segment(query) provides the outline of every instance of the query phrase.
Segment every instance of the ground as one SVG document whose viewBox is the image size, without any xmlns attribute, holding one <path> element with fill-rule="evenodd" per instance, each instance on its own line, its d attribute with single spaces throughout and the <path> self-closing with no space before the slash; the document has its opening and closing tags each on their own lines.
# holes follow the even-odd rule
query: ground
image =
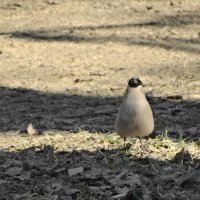
<svg viewBox="0 0 200 200">
<path fill-rule="evenodd" d="M 200 171 L 199 167 L 200 155 L 200 120 L 200 56 L 200 4 L 199 0 L 113 0 L 81 0 L 77 1 L 71 0 L 1 0 L 0 5 L 0 183 L 0 199 L 53 199 L 157 199 L 185 199 L 194 200 L 200 199 Z M 114 127 L 115 118 L 125 90 L 128 79 L 133 76 L 138 76 L 143 82 L 146 93 L 153 110 L 155 121 L 155 130 L 151 138 L 143 139 L 143 149 L 138 140 L 134 139 L 127 142 L 127 148 L 123 150 L 123 142 L 115 132 Z M 40 135 L 30 137 L 26 130 L 30 122 L 39 130 Z"/>
</svg>

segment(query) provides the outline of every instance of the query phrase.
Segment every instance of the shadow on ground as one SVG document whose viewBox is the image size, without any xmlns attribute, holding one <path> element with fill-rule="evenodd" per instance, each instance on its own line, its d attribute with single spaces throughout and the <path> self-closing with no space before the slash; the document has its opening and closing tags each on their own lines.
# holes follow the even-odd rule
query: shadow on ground
<svg viewBox="0 0 200 200">
<path fill-rule="evenodd" d="M 57 41 L 76 42 L 103 43 L 108 42 L 123 43 L 129 45 L 140 45 L 154 47 L 160 47 L 166 49 L 172 49 L 196 53 L 200 53 L 200 38 L 180 38 L 180 36 L 177 36 L 178 38 L 171 36 L 162 37 L 162 36 L 153 37 L 149 36 L 134 35 L 135 32 L 134 29 L 139 27 L 144 28 L 144 27 L 152 29 L 157 28 L 161 29 L 164 27 L 180 27 L 195 24 L 200 25 L 200 14 L 196 11 L 191 12 L 181 13 L 173 15 L 164 15 L 154 19 L 149 19 L 151 20 L 139 23 L 110 24 L 95 25 L 56 27 L 51 29 L 47 29 L 23 31 L 4 32 L 0 32 L 0 35 L 5 35 L 9 34 L 11 37 L 25 39 L 41 40 L 50 41 Z M 124 36 L 123 31 L 127 29 L 133 29 L 129 35 Z M 117 30 L 118 31 L 122 32 L 121 36 L 120 34 L 115 34 Z M 110 30 L 115 32 L 105 32 Z M 94 30 L 95 32 L 90 33 Z"/>
<path fill-rule="evenodd" d="M 31 148 L 16 152 L 10 152 L 0 151 L 0 191 L 1 195 L 0 199 L 8 200 L 9 199 L 21 200 L 26 199 L 40 200 L 49 199 L 84 199 L 122 199 L 126 200 L 131 199 L 151 199 L 155 200 L 182 199 L 200 199 L 200 170 L 198 164 L 200 160 L 190 160 L 176 156 L 173 160 L 161 161 L 151 158 L 139 158 L 125 154 L 121 149 L 107 150 L 103 149 L 99 149 L 93 152 L 84 150 L 68 152 L 55 152 L 52 146 L 46 146 L 42 149 L 38 148 Z"/>
<path fill-rule="evenodd" d="M 69 31 L 66 27 L 66 31 L 60 31 L 66 33 L 59 33 L 59 31 L 55 32 L 51 30 L 45 31 L 35 31 L 21 32 L 17 32 L 11 33 L 12 37 L 24 39 L 44 40 L 49 41 L 60 41 L 75 42 L 80 43 L 78 42 L 100 43 L 112 42 L 117 43 L 123 43 L 129 45 L 139 45 L 153 47 L 158 47 L 166 49 L 173 49 L 178 50 L 195 53 L 199 54 L 200 52 L 200 40 L 199 38 L 195 39 L 189 39 L 170 37 L 161 37 L 153 38 L 145 36 L 144 37 L 138 36 L 120 36 L 113 34 L 111 34 L 103 36 L 102 35 L 90 36 L 86 33 L 76 33 L 76 28 L 74 31 Z M 117 28 L 120 25 L 116 25 Z M 79 30 L 78 26 L 77 30 Z"/>
<path fill-rule="evenodd" d="M 80 129 L 86 130 L 90 132 L 99 132 L 108 133 L 114 131 L 114 124 L 118 109 L 122 101 L 122 97 L 115 96 L 111 97 L 78 95 L 59 93 L 50 93 L 33 90 L 22 88 L 12 88 L 0 87 L 0 111 L 1 115 L 0 120 L 0 130 L 5 132 L 10 131 L 15 131 L 22 132 L 26 131 L 28 123 L 33 123 L 40 131 L 57 130 L 66 130 L 76 132 Z M 170 96 L 166 97 L 148 97 L 150 103 L 153 109 L 156 123 L 155 132 L 160 133 L 166 129 L 167 129 L 172 136 L 179 136 L 179 134 L 186 136 L 197 137 L 199 130 L 199 122 L 200 114 L 198 110 L 200 109 L 200 104 L 199 100 L 189 101 L 182 100 L 182 96 Z"/>
</svg>

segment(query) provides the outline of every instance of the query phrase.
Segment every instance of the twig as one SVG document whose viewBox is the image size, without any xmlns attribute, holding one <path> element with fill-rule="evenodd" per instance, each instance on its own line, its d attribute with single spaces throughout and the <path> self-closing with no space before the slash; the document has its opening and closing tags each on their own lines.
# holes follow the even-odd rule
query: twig
<svg viewBox="0 0 200 200">
<path fill-rule="evenodd" d="M 26 191 L 22 189 L 12 185 L 7 185 L 10 187 L 19 191 L 23 192 L 24 193 Z"/>
</svg>

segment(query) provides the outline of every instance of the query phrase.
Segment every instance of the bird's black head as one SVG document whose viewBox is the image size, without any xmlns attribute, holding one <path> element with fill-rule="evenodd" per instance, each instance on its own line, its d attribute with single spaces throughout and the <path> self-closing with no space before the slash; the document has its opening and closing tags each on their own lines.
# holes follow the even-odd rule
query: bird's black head
<svg viewBox="0 0 200 200">
<path fill-rule="evenodd" d="M 135 77 L 133 77 L 129 80 L 128 84 L 130 87 L 134 87 L 135 88 L 139 86 L 140 85 L 142 85 L 142 81 L 139 79 Z"/>
</svg>

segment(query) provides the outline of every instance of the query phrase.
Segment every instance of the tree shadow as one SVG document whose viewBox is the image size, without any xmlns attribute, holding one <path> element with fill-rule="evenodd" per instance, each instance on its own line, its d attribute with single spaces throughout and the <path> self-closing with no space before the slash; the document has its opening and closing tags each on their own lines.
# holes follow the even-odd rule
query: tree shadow
<svg viewBox="0 0 200 200">
<path fill-rule="evenodd" d="M 25 132 L 29 122 L 33 123 L 40 131 L 53 130 L 66 130 L 76 132 L 80 129 L 86 130 L 90 132 L 96 132 L 109 133 L 114 131 L 114 125 L 118 110 L 119 107 L 122 101 L 122 97 L 116 96 L 97 96 L 57 93 L 44 92 L 22 88 L 12 88 L 0 87 L 0 111 L 1 115 L 0 120 L 0 130 L 5 132 L 12 131 Z M 167 129 L 173 138 L 181 135 L 186 137 L 190 136 L 194 138 L 198 136 L 199 130 L 199 124 L 200 112 L 199 114 L 200 103 L 198 100 L 188 101 L 183 100 L 181 96 L 171 96 L 167 97 L 148 97 L 150 103 L 153 109 L 156 124 L 155 131 L 156 133 L 160 133 Z"/>
<path fill-rule="evenodd" d="M 56 152 L 52 146 L 46 146 L 42 149 L 34 147 L 15 152 L 10 152 L 0 151 L 0 177 L 1 179 L 0 186 L 1 199 L 14 199 L 18 200 L 29 199 L 104 199 L 146 199 L 144 196 L 154 200 L 167 199 L 189 199 L 193 197 L 199 197 L 200 181 L 199 183 L 200 173 L 198 165 L 200 160 L 196 159 L 190 160 L 184 159 L 180 160 L 175 157 L 175 159 L 163 161 L 149 157 L 142 158 L 128 155 L 120 149 L 107 150 L 103 149 L 98 149 L 95 151 L 88 151 L 84 150 L 68 152 Z M 136 198 L 129 198 L 131 196 Z"/>
<path fill-rule="evenodd" d="M 81 43 L 79 42 L 96 43 L 101 43 L 99 44 L 110 42 L 118 43 L 122 43 L 128 45 L 140 45 L 145 46 L 158 47 L 166 49 L 172 49 L 189 52 L 196 53 L 198 54 L 200 51 L 200 38 L 192 39 L 169 37 L 164 37 L 160 36 L 155 38 L 148 36 L 141 37 L 143 36 L 132 35 L 134 32 L 134 28 L 139 27 L 145 27 L 150 29 L 154 28 L 173 27 L 178 26 L 182 27 L 193 24 L 200 24 L 200 15 L 194 11 L 190 12 L 172 15 L 163 15 L 156 19 L 151 19 L 151 20 L 139 23 L 110 24 L 96 25 L 67 26 L 66 27 L 60 26 L 53 28 L 49 29 L 45 29 L 24 31 L 2 32 L 0 34 L 1 35 L 9 34 L 11 37 L 23 39 L 40 40 L 50 41 L 73 42 Z M 122 31 L 127 28 L 132 30 L 128 36 L 120 35 L 116 34 L 116 31 Z M 115 31 L 107 34 L 101 31 L 109 31 L 107 30 Z M 90 33 L 91 31 L 97 31 L 91 35 Z"/>
<path fill-rule="evenodd" d="M 88 36 L 88 34 L 72 33 L 74 32 L 68 33 L 62 33 L 60 34 L 54 33 L 47 31 L 48 32 L 40 31 L 29 31 L 27 32 L 16 32 L 12 33 L 12 37 L 14 37 L 24 39 L 44 40 L 47 41 L 63 41 L 79 43 L 81 42 L 94 43 L 98 43 L 100 44 L 110 42 L 118 43 L 122 43 L 128 45 L 134 45 L 149 46 L 153 48 L 159 47 L 162 48 L 167 49 L 171 49 L 183 51 L 190 52 L 197 54 L 199 54 L 200 52 L 200 39 L 183 39 L 171 37 L 163 37 L 165 38 L 160 37 L 156 38 L 132 36 L 118 36 L 114 34 L 112 34 L 105 36 Z"/>
<path fill-rule="evenodd" d="M 11 130 L 22 131 L 26 130 L 27 124 L 31 122 L 38 128 L 42 131 L 45 130 L 63 130 L 78 131 L 79 129 L 83 129 L 88 130 L 92 132 L 100 131 L 101 132 L 108 132 L 113 130 L 114 119 L 117 112 L 117 108 L 122 97 L 114 97 L 88 96 L 72 94 L 56 93 L 47 93 L 39 91 L 22 88 L 10 88 L 0 87 L 1 97 L 0 101 L 1 107 L 1 123 L 0 121 L 2 131 L 9 131 Z"/>
</svg>

